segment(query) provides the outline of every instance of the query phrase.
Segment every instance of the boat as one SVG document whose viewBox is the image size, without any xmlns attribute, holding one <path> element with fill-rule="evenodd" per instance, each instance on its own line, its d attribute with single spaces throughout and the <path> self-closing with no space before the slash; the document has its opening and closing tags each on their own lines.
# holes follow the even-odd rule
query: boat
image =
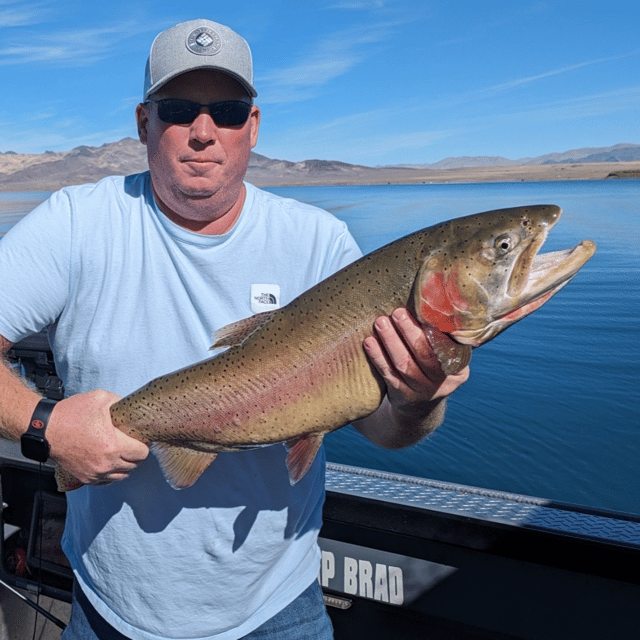
<svg viewBox="0 0 640 640">
<path fill-rule="evenodd" d="M 509 639 L 542 640 L 640 638 L 640 516 L 556 502 L 552 500 L 330 463 L 327 467 L 327 494 L 320 540 L 322 555 L 319 577 L 337 640 Z M 15 626 L 5 630 L 7 637 L 26 637 L 33 632 L 33 618 L 25 614 L 36 605 L 45 629 L 40 638 L 58 638 L 70 610 L 72 575 L 60 546 L 66 503 L 64 494 L 57 492 L 51 464 L 39 465 L 22 457 L 16 443 L 0 441 L 0 498 L 3 535 L 0 539 L 0 638 L 4 619 Z M 13 346 L 8 358 L 45 396 L 60 400 L 64 393 L 45 334 L 37 334 Z"/>
</svg>

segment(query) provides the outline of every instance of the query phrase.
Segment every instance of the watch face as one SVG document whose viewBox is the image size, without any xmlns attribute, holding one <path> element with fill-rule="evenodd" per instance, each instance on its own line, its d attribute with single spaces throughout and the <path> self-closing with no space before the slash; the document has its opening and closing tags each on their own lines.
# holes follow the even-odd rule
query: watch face
<svg viewBox="0 0 640 640">
<path fill-rule="evenodd" d="M 46 462 L 49 456 L 49 445 L 42 436 L 34 435 L 28 433 L 21 436 L 21 451 L 23 456 L 30 459 L 40 462 Z"/>
</svg>

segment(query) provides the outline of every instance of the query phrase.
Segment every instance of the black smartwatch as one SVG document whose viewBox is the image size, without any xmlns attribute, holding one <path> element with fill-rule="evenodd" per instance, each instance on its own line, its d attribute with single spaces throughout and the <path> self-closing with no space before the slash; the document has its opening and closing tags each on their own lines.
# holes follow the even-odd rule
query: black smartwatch
<svg viewBox="0 0 640 640">
<path fill-rule="evenodd" d="M 43 463 L 49 458 L 50 446 L 45 437 L 45 433 L 48 422 L 53 409 L 57 403 L 53 400 L 47 399 L 41 399 L 37 405 L 31 418 L 27 432 L 21 436 L 21 452 L 24 457 Z"/>
</svg>

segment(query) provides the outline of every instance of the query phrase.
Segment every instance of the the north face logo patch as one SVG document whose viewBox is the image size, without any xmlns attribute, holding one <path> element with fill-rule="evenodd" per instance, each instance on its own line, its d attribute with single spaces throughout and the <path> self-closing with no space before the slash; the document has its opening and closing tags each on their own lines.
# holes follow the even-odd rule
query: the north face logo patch
<svg viewBox="0 0 640 640">
<path fill-rule="evenodd" d="M 262 293 L 257 299 L 258 304 L 274 305 L 278 304 L 277 303 L 277 299 L 275 295 L 270 293 Z"/>
<path fill-rule="evenodd" d="M 280 285 L 272 284 L 251 284 L 251 308 L 254 313 L 258 313 L 276 309 L 280 307 Z"/>
</svg>

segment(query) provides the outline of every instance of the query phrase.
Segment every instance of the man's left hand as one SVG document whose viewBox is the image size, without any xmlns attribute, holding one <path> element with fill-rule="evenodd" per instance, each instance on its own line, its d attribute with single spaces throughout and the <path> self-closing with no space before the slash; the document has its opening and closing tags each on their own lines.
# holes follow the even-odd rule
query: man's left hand
<svg viewBox="0 0 640 640">
<path fill-rule="evenodd" d="M 469 366 L 455 374 L 446 376 L 443 372 L 438 359 L 428 341 L 424 331 L 407 309 L 399 307 L 389 317 L 383 316 L 376 319 L 374 326 L 375 334 L 364 340 L 364 348 L 371 361 L 386 383 L 387 395 L 381 406 L 374 414 L 354 424 L 358 430 L 375 443 L 388 448 L 407 446 L 418 441 L 441 423 L 444 416 L 444 399 L 465 382 L 469 376 Z"/>
<path fill-rule="evenodd" d="M 423 330 L 412 315 L 403 307 L 394 311 L 391 317 L 381 316 L 375 322 L 376 335 L 365 339 L 364 347 L 372 362 L 386 383 L 390 402 L 395 407 L 425 403 L 446 397 L 467 380 L 470 368 L 466 367 L 456 374 L 447 376 L 443 373 L 439 362 L 428 341 Z"/>
</svg>

